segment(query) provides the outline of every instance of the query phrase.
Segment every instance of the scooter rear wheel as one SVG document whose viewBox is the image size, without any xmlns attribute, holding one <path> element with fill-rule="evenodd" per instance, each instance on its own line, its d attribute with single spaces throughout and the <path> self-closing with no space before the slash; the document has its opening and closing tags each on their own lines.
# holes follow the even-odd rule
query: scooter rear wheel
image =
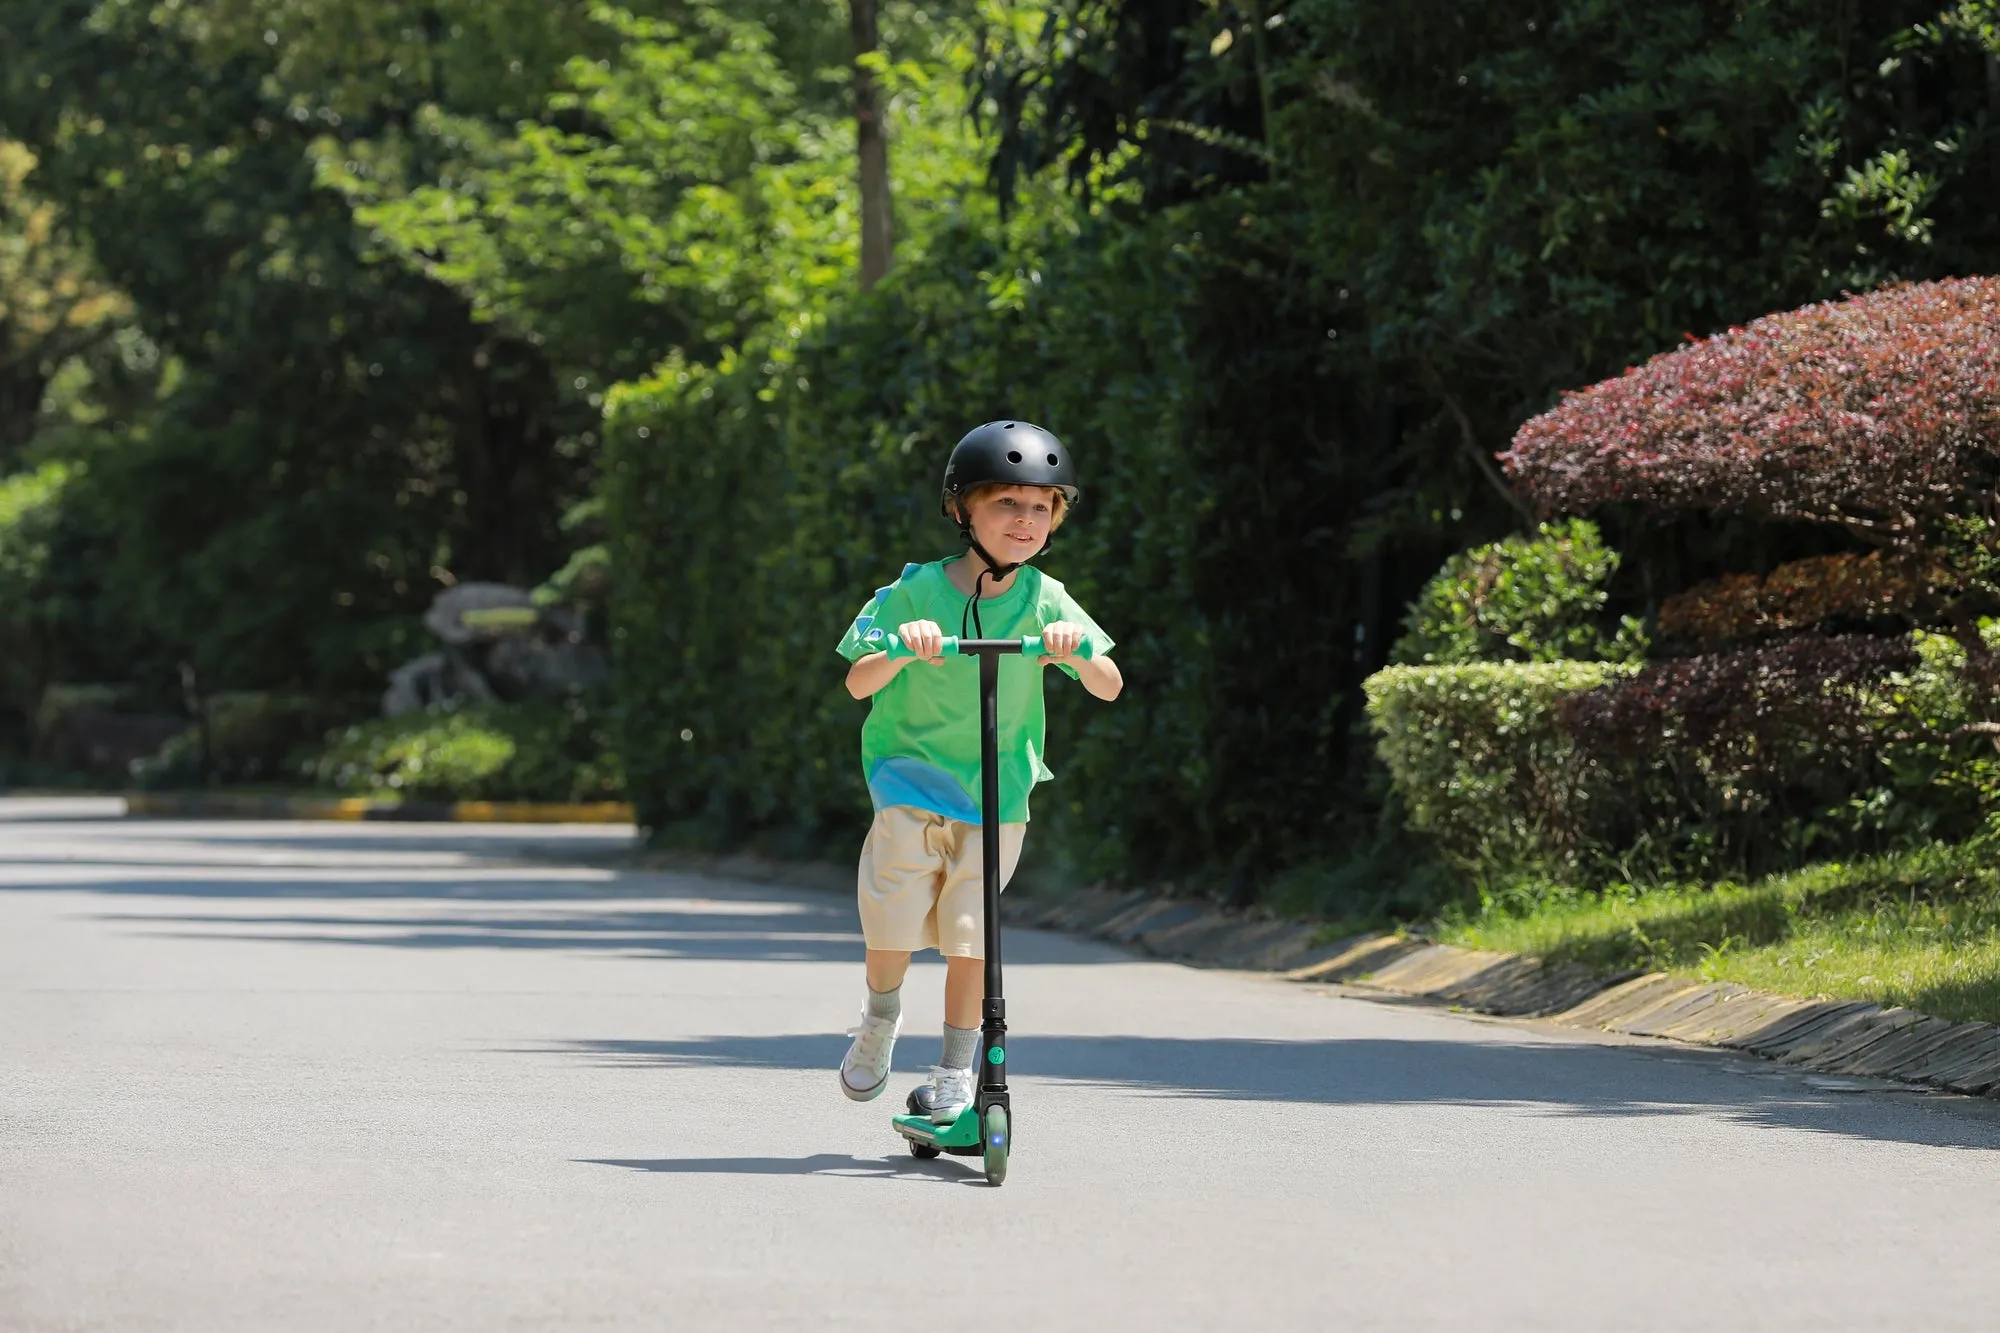
<svg viewBox="0 0 2000 1333">
<path fill-rule="evenodd" d="M 1007 1174 L 1011 1136 L 1008 1114 L 1004 1107 L 994 1106 L 988 1109 L 983 1127 L 983 1164 L 988 1184 L 997 1187 L 1004 1183 Z"/>
<path fill-rule="evenodd" d="M 941 1154 L 941 1149 L 933 1145 L 921 1143 L 913 1139 L 908 1141 L 909 1151 L 912 1156 L 921 1160 L 928 1160 L 938 1158 Z"/>
</svg>

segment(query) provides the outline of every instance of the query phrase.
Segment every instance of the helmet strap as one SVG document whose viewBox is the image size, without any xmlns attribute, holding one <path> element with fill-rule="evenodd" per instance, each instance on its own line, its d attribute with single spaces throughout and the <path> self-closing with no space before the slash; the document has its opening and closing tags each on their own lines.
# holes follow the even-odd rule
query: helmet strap
<svg viewBox="0 0 2000 1333">
<path fill-rule="evenodd" d="M 967 601 L 961 619 L 961 637 L 985 638 L 978 608 L 982 586 L 989 576 L 997 582 L 1006 578 L 1028 562 L 1020 561 L 1006 564 L 996 561 L 978 540 L 964 516 L 962 504 L 959 509 L 959 526 L 961 535 L 973 552 L 979 556 L 984 566 L 976 576 L 974 589 Z M 967 633 L 968 621 L 972 634 Z"/>
</svg>

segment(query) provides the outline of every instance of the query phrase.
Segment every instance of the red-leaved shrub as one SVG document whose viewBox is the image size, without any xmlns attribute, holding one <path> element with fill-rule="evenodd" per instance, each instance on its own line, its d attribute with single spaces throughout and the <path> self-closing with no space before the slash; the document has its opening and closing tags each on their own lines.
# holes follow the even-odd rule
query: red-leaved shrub
<svg viewBox="0 0 2000 1333">
<path fill-rule="evenodd" d="M 1519 489 L 1544 512 L 1582 513 L 1610 501 L 1631 501 L 1661 511 L 1716 511 L 1840 523 L 1890 546 L 1933 549 L 1952 520 L 1996 517 L 1995 476 L 2000 467 L 2000 278 L 1970 278 L 1890 287 L 1869 294 L 1768 316 L 1655 358 L 1619 377 L 1567 396 L 1556 408 L 1524 424 L 1502 460 Z"/>
<path fill-rule="evenodd" d="M 1913 618 L 1913 609 L 1928 591 L 1928 582 L 1907 572 L 1906 562 L 1884 559 L 1880 552 L 1862 556 L 1849 553 L 1809 558 L 1780 565 L 1768 577 L 1734 573 L 1664 600 L 1657 616 L 1659 632 L 1669 639 L 1694 640 L 1707 645 L 1808 628 L 1834 619 L 1871 620 L 1901 616 Z"/>
<path fill-rule="evenodd" d="M 1908 637 L 1801 635 L 1765 646 L 1652 663 L 1636 675 L 1570 697 L 1560 708 L 1562 729 L 1594 753 L 1639 758 L 1681 750 L 1727 768 L 1769 765 L 1790 748 L 1836 754 L 1858 746 L 1858 753 L 1872 750 L 1876 739 L 1858 704 L 1860 692 L 1888 673 L 1913 667 L 1917 657 Z"/>
</svg>

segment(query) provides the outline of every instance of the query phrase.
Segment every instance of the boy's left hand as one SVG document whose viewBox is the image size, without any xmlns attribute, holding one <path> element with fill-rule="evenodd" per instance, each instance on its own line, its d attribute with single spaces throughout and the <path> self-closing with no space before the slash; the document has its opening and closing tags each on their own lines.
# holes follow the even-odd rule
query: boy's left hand
<svg viewBox="0 0 2000 1333">
<path fill-rule="evenodd" d="M 1068 661 L 1081 646 L 1086 633 L 1080 626 L 1058 621 L 1046 625 L 1041 632 L 1045 661 L 1059 663 Z"/>
</svg>

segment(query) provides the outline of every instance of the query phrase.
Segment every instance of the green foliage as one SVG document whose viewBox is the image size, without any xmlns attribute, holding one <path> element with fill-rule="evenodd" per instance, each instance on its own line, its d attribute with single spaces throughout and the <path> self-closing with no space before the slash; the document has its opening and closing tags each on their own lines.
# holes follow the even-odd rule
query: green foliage
<svg viewBox="0 0 2000 1333">
<path fill-rule="evenodd" d="M 1487 899 L 1480 909 L 1446 913 L 1439 934 L 1450 943 L 1586 964 L 1604 970 L 1664 970 L 1797 996 L 1868 1000 L 1959 1021 L 2000 1021 L 2000 872 L 1994 868 L 1990 842 L 1925 844 L 1892 854 L 1825 862 L 1745 882 L 1685 883 L 1647 888 L 1615 883 L 1598 893 L 1534 883 Z"/>
<path fill-rule="evenodd" d="M 1607 582 L 1620 563 L 1618 554 L 1604 545 L 1595 524 L 1584 519 L 1541 524 L 1534 539 L 1515 536 L 1453 556 L 1413 601 L 1391 657 L 1399 664 L 1448 665 L 1485 661 L 1603 660 L 1633 664 L 1642 659 L 1647 645 L 1642 624 L 1627 616 L 1609 636 L 1600 627 Z"/>
<path fill-rule="evenodd" d="M 1535 664 L 1491 663 L 1431 667 L 1393 666 L 1366 681 L 1368 717 L 1377 737 L 1377 750 L 1412 827 L 1433 837 L 1456 866 L 1478 877 L 1494 877 L 1537 867 L 1573 872 L 1588 851 L 1595 805 L 1616 798 L 1602 770 L 1578 752 L 1559 725 L 1559 706 L 1565 699 L 1632 673 L 1632 667 L 1615 663 L 1561 661 Z"/>
<path fill-rule="evenodd" d="M 37 427 L 42 398 L 63 364 L 95 347 L 125 327 L 131 309 L 123 294 L 107 286 L 76 237 L 66 234 L 54 206 L 25 187 L 36 158 L 21 145 L 0 138 L 0 471 L 10 470 Z"/>
<path fill-rule="evenodd" d="M 1432 836 L 1452 861 L 1494 892 L 1520 877 L 1552 877 L 1571 884 L 1650 882 L 1795 867 L 1832 855 L 1861 856 L 2000 835 L 2000 763 L 1972 708 L 1983 687 L 1968 671 L 1965 649 L 1946 636 L 1919 633 L 1912 666 L 1846 676 L 1817 663 L 1788 683 L 1770 651 L 1737 654 L 1743 680 L 1713 666 L 1725 658 L 1679 659 L 1642 672 L 1632 665 L 1568 663 L 1389 668 L 1367 683 L 1378 752 L 1412 829 Z M 1654 722 L 1627 742 L 1602 714 L 1623 706 Z M 1842 641 L 1811 639 L 1792 647 L 1837 652 Z M 1988 642 L 2000 642 L 2000 621 L 1981 624 Z"/>
<path fill-rule="evenodd" d="M 104 279 L 128 296 L 148 344 L 178 369 L 138 411 L 120 403 L 87 428 L 47 442 L 84 467 L 65 504 L 66 568 L 94 589 L 93 608 L 70 641 L 80 653 L 106 638 L 123 671 L 160 693 L 187 661 L 210 687 L 348 688 L 375 682 L 408 643 L 406 618 L 451 577 L 496 577 L 532 584 L 562 559 L 555 518 L 582 481 L 580 464 L 558 442 L 595 424 L 586 404 L 563 401 L 538 350 L 475 324 L 462 299 L 438 284 L 368 259 L 346 202 L 314 183 L 306 151 L 322 133 L 365 135 L 372 121 L 409 112 L 390 93 L 341 115 L 325 97 L 285 86 L 300 52 L 266 43 L 258 26 L 254 47 L 226 47 L 234 7 L 66 3 L 0 5 L 10 68 L 0 86 L 0 122 L 40 159 L 30 183 L 88 243 Z M 338 43 L 338 23 L 315 35 Z"/>
<path fill-rule="evenodd" d="M 24 717 L 35 708 L 49 672 L 51 647 L 45 611 L 51 540 L 57 522 L 62 491 L 71 471 L 60 463 L 48 463 L 36 470 L 0 478 L 0 709 Z"/>
<path fill-rule="evenodd" d="M 1421 526 L 1457 508 L 1493 532 L 1506 517 L 1483 475 L 1517 424 L 1565 391 L 1606 377 L 1696 334 L 1892 279 L 1993 271 L 2000 260 L 2000 216 L 1989 206 L 2000 177 L 1987 59 L 1995 47 L 1992 4 L 1910 0 L 1855 6 L 1793 0 L 1723 9 L 1707 1 L 1502 0 L 1473 7 L 1366 0 L 1295 0 L 1270 28 L 1243 5 L 1177 0 L 1053 0 L 1038 48 L 987 62 L 1000 125 L 1000 175 L 1063 161 L 1084 184 L 1114 171 L 1140 183 L 1155 208 L 1204 194 L 1236 200 L 1243 219 L 1230 244 L 1268 237 L 1300 294 L 1316 302 L 1344 348 L 1403 411 L 1400 447 L 1423 460 L 1378 492 L 1381 527 Z"/>
<path fill-rule="evenodd" d="M 153 757 L 135 763 L 132 777 L 142 787 L 161 788 L 210 783 L 287 783 L 295 781 L 303 765 L 312 761 L 330 729 L 368 711 L 373 700 L 268 692 L 223 692 L 201 700 L 201 720 L 163 746 Z"/>
<path fill-rule="evenodd" d="M 909 562 L 951 554 L 960 545 L 935 500 L 944 457 L 964 428 L 1001 415 L 1027 415 L 1066 436 L 1084 462 L 1086 498 L 1045 563 L 1121 641 L 1120 660 L 1144 702 L 1094 707 L 1054 684 L 1051 763 L 1064 777 L 1036 801 L 1038 837 L 1066 827 L 1071 863 L 1084 873 L 1216 860 L 1228 824 L 1275 774 L 1215 799 L 1230 755 L 1219 737 L 1217 672 L 1241 650 L 1218 643 L 1216 612 L 1245 617 L 1261 590 L 1247 586 L 1204 598 L 1195 585 L 1203 521 L 1216 496 L 1195 483 L 1205 391 L 1165 295 L 1186 279 L 1173 253 L 1144 236 L 1032 259 L 985 244 L 971 230 L 938 238 L 929 262 L 900 269 L 869 298 L 800 341 L 758 345 L 712 369 L 682 363 L 614 395 L 608 424 L 615 633 L 635 802 L 655 828 L 701 819 L 731 838 L 776 826 L 849 834 L 867 811 L 856 749 L 864 707 L 846 696 L 833 646 L 861 603 Z M 1323 786 L 1301 762 L 1287 771 L 1310 792 Z"/>
<path fill-rule="evenodd" d="M 1243 360 L 1233 340 L 1197 341 L 1190 331 L 1224 307 L 1240 332 L 1284 320 L 1269 290 L 1184 245 L 1187 232 L 1223 224 L 1197 215 L 1136 232 L 1043 202 L 1021 212 L 1004 247 L 969 227 L 934 238 L 928 253 L 797 341 L 756 345 L 712 370 L 683 364 L 612 396 L 607 503 L 616 585 L 613 607 L 635 801 L 655 828 L 699 819 L 735 838 L 779 825 L 850 837 L 868 808 L 856 758 L 862 708 L 845 695 L 833 644 L 866 597 L 911 562 L 961 549 L 936 507 L 942 463 L 958 435 L 980 421 L 1016 414 L 1049 427 L 1072 445 L 1085 497 L 1044 562 L 1117 637 L 1128 692 L 1109 707 L 1053 682 L 1050 762 L 1059 779 L 1035 801 L 1036 845 L 1059 847 L 1062 874 L 1168 877 L 1250 897 L 1270 869 L 1335 854 L 1358 823 L 1347 802 L 1360 774 L 1338 742 L 1345 712 L 1355 706 L 1354 628 L 1365 589 L 1335 560 L 1300 560 L 1296 552 L 1330 541 L 1328 500 L 1347 480 L 1346 420 L 1326 416 L 1319 333 L 1294 327 L 1290 354 Z M 1245 428 L 1241 403 L 1264 405 L 1256 429 Z M 1300 449 L 1308 424 L 1327 434 L 1323 446 Z"/>
<path fill-rule="evenodd" d="M 1873 703 L 1882 740 L 1880 780 L 1830 816 L 1855 832 L 1875 835 L 1899 846 L 1942 838 L 1954 841 L 2000 837 L 2000 758 L 1990 736 L 1975 728 L 1980 719 L 1973 705 L 1987 692 L 1983 678 L 1969 675 L 1966 648 L 1948 635 L 1920 632 L 1913 635 L 1918 661 L 1912 669 L 1889 676 Z M 1977 627 L 1988 649 L 2000 648 L 2000 620 L 1981 620 Z"/>
<path fill-rule="evenodd" d="M 582 365 L 616 364 L 617 347 L 603 344 L 654 308 L 656 330 L 702 360 L 781 313 L 813 308 L 850 266 L 853 234 L 843 153 L 852 151 L 833 118 L 808 116 L 763 24 L 733 18 L 722 5 L 696 4 L 686 25 L 638 18 L 602 5 L 592 11 L 615 41 L 616 56 L 600 63 L 580 55 L 569 60 L 546 109 L 551 119 L 502 129 L 477 118 L 431 112 L 414 127 L 428 141 L 454 143 L 457 161 L 439 182 L 393 194 L 405 146 L 393 139 L 364 151 L 331 141 L 319 155 L 320 176 L 363 205 L 356 215 L 402 258 L 471 297 L 479 315 L 548 338 Z M 603 315 L 622 300 L 642 306 L 607 323 Z M 579 122 L 598 128 L 582 133 L 564 126 Z"/>
<path fill-rule="evenodd" d="M 359 795 L 399 795 L 410 799 L 603 801 L 623 798 L 623 777 L 602 710 L 581 699 L 486 705 L 412 714 L 353 725 L 330 736 L 324 750 L 303 769 L 317 785 Z"/>
</svg>

